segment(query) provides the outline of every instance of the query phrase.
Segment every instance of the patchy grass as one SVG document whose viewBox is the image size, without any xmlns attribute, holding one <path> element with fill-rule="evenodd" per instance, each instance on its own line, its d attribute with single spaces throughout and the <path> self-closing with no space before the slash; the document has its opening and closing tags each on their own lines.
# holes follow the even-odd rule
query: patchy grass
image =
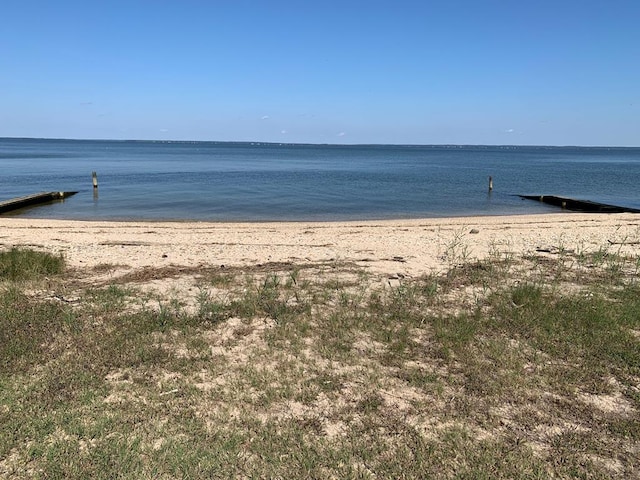
<svg viewBox="0 0 640 480">
<path fill-rule="evenodd" d="M 15 247 L 8 250 L 0 251 L 0 280 L 3 279 L 13 281 L 38 278 L 48 275 L 56 275 L 62 273 L 64 266 L 64 261 L 61 255 L 54 255 L 29 249 L 19 248 Z"/>
<path fill-rule="evenodd" d="M 7 275 L 0 291 L 0 476 L 8 478 L 196 478 L 219 477 L 346 478 L 633 478 L 640 463 L 640 288 L 637 281 L 638 261 L 611 251 L 543 254 L 519 258 L 496 251 L 485 261 L 471 261 L 461 240 L 445 252 L 453 259 L 449 273 L 399 281 L 399 286 L 383 287 L 381 279 L 349 265 L 267 264 L 253 268 L 147 269 L 116 278 L 109 285 L 87 283 L 92 272 L 77 271 L 37 291 L 27 289 L 28 281 L 63 270 L 22 269 L 19 276 Z M 196 276 L 194 291 L 168 295 L 141 293 L 140 286 L 145 280 L 172 282 L 183 275 Z M 51 260 L 21 249 L 9 262 L 47 265 Z"/>
</svg>

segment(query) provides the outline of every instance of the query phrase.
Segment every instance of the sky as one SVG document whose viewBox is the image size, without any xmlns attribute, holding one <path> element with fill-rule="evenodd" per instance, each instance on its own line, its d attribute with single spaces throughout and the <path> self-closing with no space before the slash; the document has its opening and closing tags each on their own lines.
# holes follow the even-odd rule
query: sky
<svg viewBox="0 0 640 480">
<path fill-rule="evenodd" d="M 369 1 L 299 0 L 108 0 L 2 0 L 0 27 L 0 137 L 238 141 L 356 144 L 436 144 L 640 146 L 640 0 L 475 0 Z"/>
</svg>

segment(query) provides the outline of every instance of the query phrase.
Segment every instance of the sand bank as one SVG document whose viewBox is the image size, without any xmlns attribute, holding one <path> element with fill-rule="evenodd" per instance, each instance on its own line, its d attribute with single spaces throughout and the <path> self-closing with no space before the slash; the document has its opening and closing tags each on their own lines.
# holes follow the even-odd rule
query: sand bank
<svg viewBox="0 0 640 480">
<path fill-rule="evenodd" d="M 78 267 L 105 264 L 125 265 L 133 268 L 173 265 L 189 266 L 252 265 L 270 262 L 324 262 L 332 260 L 354 262 L 376 273 L 400 274 L 414 276 L 444 270 L 460 260 L 486 257 L 492 251 L 520 254 L 542 250 L 570 249 L 578 252 L 610 248 L 636 254 L 640 252 L 640 214 L 593 214 L 559 213 L 559 214 L 345 222 L 255 223 L 155 222 L 129 222 L 42 220 L 0 217 L 0 247 L 27 246 L 63 254 L 70 265 Z"/>
</svg>

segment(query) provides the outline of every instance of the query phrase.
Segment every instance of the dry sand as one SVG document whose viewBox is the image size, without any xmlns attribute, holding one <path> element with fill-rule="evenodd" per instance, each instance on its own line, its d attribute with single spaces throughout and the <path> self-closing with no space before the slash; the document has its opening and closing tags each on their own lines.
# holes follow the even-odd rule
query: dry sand
<svg viewBox="0 0 640 480">
<path fill-rule="evenodd" d="M 134 268 L 172 266 L 238 266 L 280 262 L 298 263 L 336 261 L 356 262 L 373 273 L 412 276 L 442 271 L 465 259 L 481 259 L 493 251 L 521 254 L 542 250 L 568 249 L 578 252 L 607 248 L 637 255 L 640 250 L 640 214 L 597 214 L 559 213 L 558 214 L 346 222 L 254 223 L 70 221 L 12 218 L 0 218 L 0 247 L 29 246 L 63 254 L 69 265 L 76 267 L 110 264 Z"/>
</svg>

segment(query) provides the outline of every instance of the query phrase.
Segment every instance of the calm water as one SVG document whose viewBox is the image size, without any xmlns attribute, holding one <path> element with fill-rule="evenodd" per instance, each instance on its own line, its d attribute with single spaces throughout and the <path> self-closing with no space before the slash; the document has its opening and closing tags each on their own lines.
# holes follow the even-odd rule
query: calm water
<svg viewBox="0 0 640 480">
<path fill-rule="evenodd" d="M 276 220 L 333 220 L 517 214 L 555 212 L 555 208 L 517 198 L 517 194 L 536 194 L 561 195 L 640 208 L 640 148 L 598 148 L 431 146 L 348 146 L 191 142 L 92 141 L 0 139 L 0 200 L 42 191 L 80 191 L 77 195 L 59 203 L 23 210 L 13 214 L 30 218 L 221 220 L 257 221 Z M 93 195 L 91 171 L 97 171 L 99 183 L 98 196 Z M 488 194 L 488 175 L 494 178 L 494 191 Z"/>
</svg>

